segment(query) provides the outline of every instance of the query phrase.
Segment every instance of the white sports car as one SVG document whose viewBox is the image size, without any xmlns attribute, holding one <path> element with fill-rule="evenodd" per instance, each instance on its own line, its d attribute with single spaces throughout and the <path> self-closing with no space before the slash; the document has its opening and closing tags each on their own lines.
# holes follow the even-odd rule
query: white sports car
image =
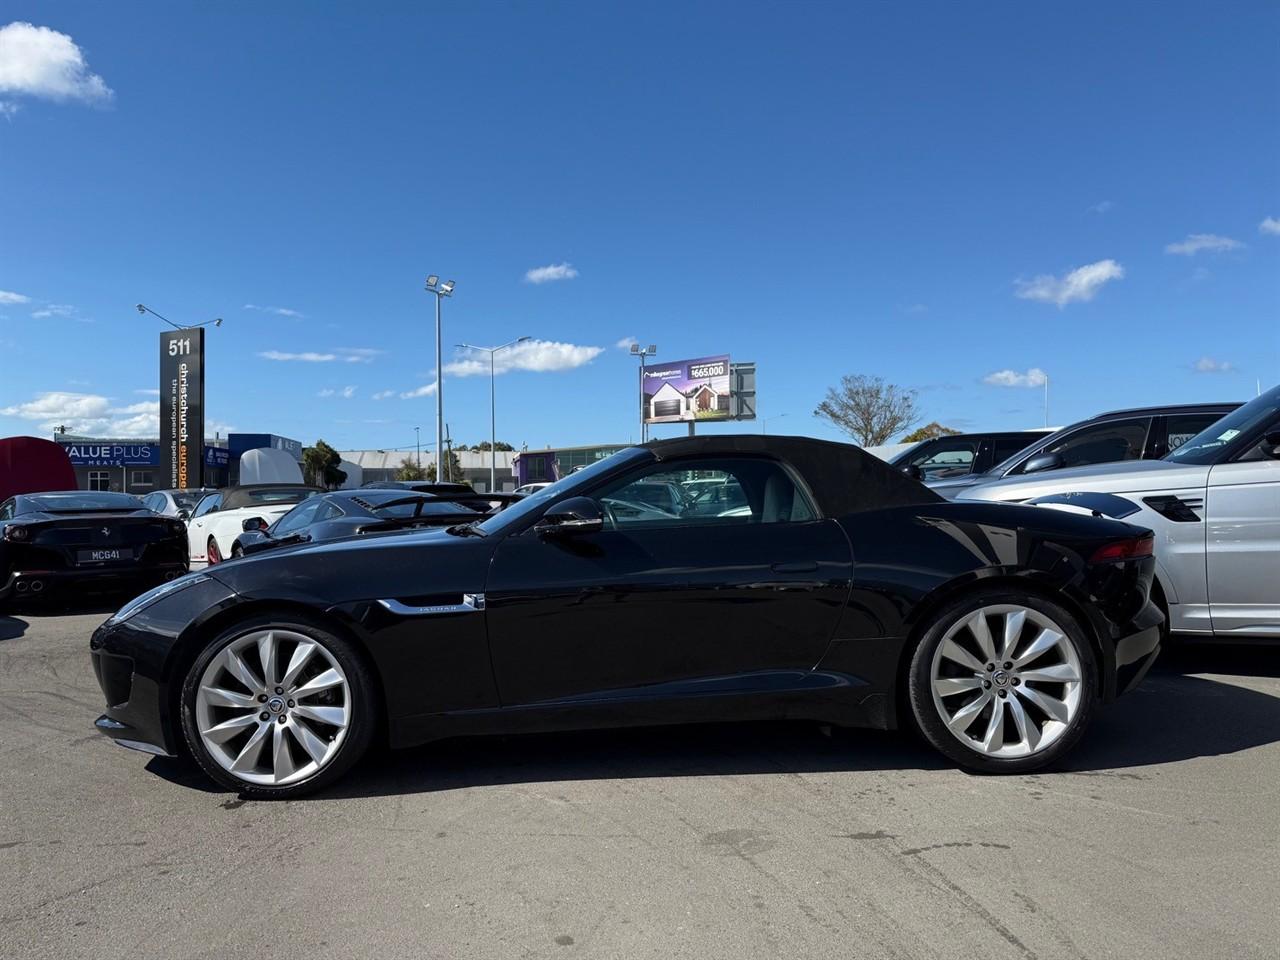
<svg viewBox="0 0 1280 960">
<path fill-rule="evenodd" d="M 1062 470 L 981 485 L 962 492 L 957 499 L 1027 502 L 1044 506 L 1100 513 L 1154 530 L 1157 571 L 1152 596 L 1164 605 L 1171 631 L 1230 640 L 1280 639 L 1280 387 L 1276 387 L 1230 413 L 1159 460 L 1129 462 Z"/>
<path fill-rule="evenodd" d="M 187 525 L 191 569 L 196 569 L 233 558 L 233 543 L 245 530 L 245 520 L 260 520 L 263 527 L 268 526 L 303 500 L 323 491 L 316 487 L 294 484 L 256 484 L 234 487 L 213 493 L 201 500 Z"/>
</svg>

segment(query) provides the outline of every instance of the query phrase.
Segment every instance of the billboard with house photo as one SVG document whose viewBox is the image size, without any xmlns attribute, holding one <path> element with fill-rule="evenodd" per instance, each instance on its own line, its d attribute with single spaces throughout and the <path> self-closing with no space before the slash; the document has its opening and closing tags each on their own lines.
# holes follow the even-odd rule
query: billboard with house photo
<svg viewBox="0 0 1280 960">
<path fill-rule="evenodd" d="M 731 418 L 730 356 L 723 355 L 666 363 L 645 368 L 643 383 L 644 420 L 648 423 L 668 423 L 701 420 L 726 420 Z"/>
</svg>

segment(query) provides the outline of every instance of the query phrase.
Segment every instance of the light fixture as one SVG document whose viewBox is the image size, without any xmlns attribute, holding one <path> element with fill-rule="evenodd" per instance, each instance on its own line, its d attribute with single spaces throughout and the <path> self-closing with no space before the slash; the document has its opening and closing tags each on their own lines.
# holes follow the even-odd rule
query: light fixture
<svg viewBox="0 0 1280 960">
<path fill-rule="evenodd" d="M 630 354 L 635 355 L 639 353 L 640 348 L 638 343 L 634 342 L 630 344 Z"/>
<path fill-rule="evenodd" d="M 426 286 L 429 288 L 435 287 L 439 281 L 439 277 L 436 275 L 429 275 L 426 280 Z"/>
<path fill-rule="evenodd" d="M 144 304 L 139 303 L 135 305 L 137 310 L 140 314 L 144 314 L 148 311 Z"/>
<path fill-rule="evenodd" d="M 454 289 L 455 281 L 449 280 L 440 285 L 441 292 L 447 295 L 451 295 Z"/>
<path fill-rule="evenodd" d="M 650 344 L 647 349 L 647 352 L 651 355 L 656 354 L 657 348 L 655 344 Z"/>
<path fill-rule="evenodd" d="M 214 327 L 220 327 L 223 322 L 223 318 L 216 318 L 214 321 Z"/>
</svg>

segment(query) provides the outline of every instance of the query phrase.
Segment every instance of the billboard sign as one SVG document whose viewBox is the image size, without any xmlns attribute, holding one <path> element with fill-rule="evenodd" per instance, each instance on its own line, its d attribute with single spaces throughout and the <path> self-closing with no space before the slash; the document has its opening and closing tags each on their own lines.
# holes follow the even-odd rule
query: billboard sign
<svg viewBox="0 0 1280 960">
<path fill-rule="evenodd" d="M 732 419 L 730 358 L 727 354 L 650 366 L 644 369 L 642 390 L 643 414 L 645 423 L 669 423 L 695 421 L 718 421 Z"/>
<path fill-rule="evenodd" d="M 157 466 L 160 462 L 160 446 L 154 443 L 101 443 L 60 441 L 73 466 L 84 467 L 128 467 Z"/>
<path fill-rule="evenodd" d="M 160 335 L 160 487 L 174 489 L 197 488 L 203 486 L 204 456 L 204 330 L 200 328 L 168 330 Z"/>
</svg>

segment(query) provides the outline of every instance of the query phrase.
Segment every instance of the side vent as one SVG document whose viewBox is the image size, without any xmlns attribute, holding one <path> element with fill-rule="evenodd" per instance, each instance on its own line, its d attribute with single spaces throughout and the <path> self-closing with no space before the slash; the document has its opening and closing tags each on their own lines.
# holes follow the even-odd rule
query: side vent
<svg viewBox="0 0 1280 960">
<path fill-rule="evenodd" d="M 1181 497 L 1169 495 L 1170 496 L 1154 496 L 1144 498 L 1144 503 L 1156 512 L 1173 522 L 1184 523 L 1194 523 L 1201 522 L 1200 514 L 1203 510 L 1204 501 L 1202 497 Z"/>
</svg>

